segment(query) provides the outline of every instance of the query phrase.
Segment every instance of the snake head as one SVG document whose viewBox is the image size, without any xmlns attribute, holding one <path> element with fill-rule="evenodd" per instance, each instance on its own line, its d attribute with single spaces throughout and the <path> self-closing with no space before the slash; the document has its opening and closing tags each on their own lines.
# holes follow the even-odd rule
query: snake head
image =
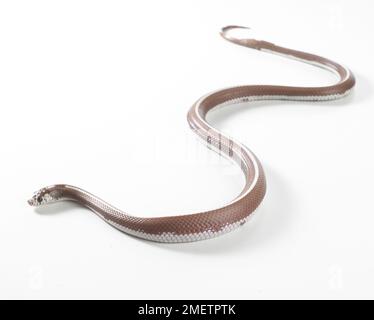
<svg viewBox="0 0 374 320">
<path fill-rule="evenodd" d="M 55 196 L 53 192 L 53 191 L 48 188 L 42 188 L 33 194 L 33 196 L 28 200 L 28 204 L 32 206 L 38 206 L 57 201 L 58 200 Z"/>
</svg>

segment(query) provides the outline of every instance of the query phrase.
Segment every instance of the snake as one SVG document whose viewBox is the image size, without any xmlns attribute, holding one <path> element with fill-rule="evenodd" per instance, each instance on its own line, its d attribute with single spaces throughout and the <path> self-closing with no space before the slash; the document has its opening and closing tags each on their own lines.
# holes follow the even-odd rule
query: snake
<svg viewBox="0 0 374 320">
<path fill-rule="evenodd" d="M 187 113 L 187 120 L 192 131 L 200 137 L 210 149 L 231 160 L 239 166 L 245 178 L 244 186 L 240 194 L 223 206 L 215 209 L 188 214 L 178 214 L 170 216 L 150 217 L 139 217 L 131 215 L 115 207 L 96 196 L 80 188 L 65 184 L 58 184 L 45 187 L 35 192 L 28 202 L 31 206 L 38 206 L 61 201 L 73 201 L 91 210 L 112 226 L 132 236 L 152 241 L 170 243 L 190 242 L 212 238 L 229 232 L 241 226 L 247 222 L 262 202 L 266 193 L 266 182 L 264 170 L 256 155 L 244 145 L 213 127 L 207 120 L 207 114 L 212 110 L 221 106 L 241 104 L 249 104 L 254 101 L 275 100 L 308 101 L 312 102 L 329 101 L 345 97 L 351 92 L 355 84 L 355 77 L 349 69 L 340 64 L 320 56 L 301 51 L 285 48 L 266 41 L 253 38 L 235 36 L 235 30 L 250 28 L 234 25 L 223 27 L 220 33 L 223 38 L 235 44 L 307 63 L 327 70 L 337 75 L 337 81 L 333 85 L 313 87 L 270 85 L 243 85 L 217 90 L 205 95 L 196 101 Z"/>
</svg>

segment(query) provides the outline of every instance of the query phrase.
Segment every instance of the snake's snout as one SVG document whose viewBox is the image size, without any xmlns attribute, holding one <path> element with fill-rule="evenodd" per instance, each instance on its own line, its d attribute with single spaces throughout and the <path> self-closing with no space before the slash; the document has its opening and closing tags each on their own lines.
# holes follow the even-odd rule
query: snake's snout
<svg viewBox="0 0 374 320">
<path fill-rule="evenodd" d="M 43 204 L 44 202 L 45 204 L 44 195 L 42 194 L 42 190 L 41 190 L 37 192 L 27 201 L 30 206 L 38 206 Z"/>
<path fill-rule="evenodd" d="M 27 201 L 30 206 L 34 206 L 35 203 L 33 198 L 31 198 L 28 200 Z"/>
</svg>

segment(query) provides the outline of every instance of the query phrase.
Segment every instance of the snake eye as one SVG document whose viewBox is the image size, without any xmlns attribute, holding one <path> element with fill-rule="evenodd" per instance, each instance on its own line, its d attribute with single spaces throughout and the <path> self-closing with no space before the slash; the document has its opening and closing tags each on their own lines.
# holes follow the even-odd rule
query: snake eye
<svg viewBox="0 0 374 320">
<path fill-rule="evenodd" d="M 38 196 L 37 199 L 38 203 L 41 203 L 43 199 L 42 196 Z"/>
</svg>

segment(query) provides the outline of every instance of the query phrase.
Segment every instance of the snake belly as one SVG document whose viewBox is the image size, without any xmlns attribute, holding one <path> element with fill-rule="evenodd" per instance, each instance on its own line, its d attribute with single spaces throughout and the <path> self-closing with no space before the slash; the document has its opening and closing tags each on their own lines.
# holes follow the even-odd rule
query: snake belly
<svg viewBox="0 0 374 320">
<path fill-rule="evenodd" d="M 212 210 L 190 214 L 159 217 L 136 217 L 116 208 L 90 193 L 80 188 L 64 184 L 57 184 L 43 188 L 36 192 L 28 202 L 31 206 L 38 206 L 59 201 L 74 201 L 90 209 L 112 226 L 126 233 L 140 238 L 158 242 L 174 243 L 179 242 L 188 242 L 212 238 L 233 230 L 245 223 L 261 203 L 266 193 L 266 182 L 263 168 L 255 155 L 245 146 L 214 128 L 207 122 L 206 117 L 209 111 L 220 106 L 264 100 L 323 101 L 338 99 L 347 96 L 355 84 L 355 78 L 350 70 L 335 62 L 317 55 L 281 47 L 269 42 L 255 39 L 242 39 L 236 38 L 231 35 L 232 30 L 246 27 L 234 26 L 227 26 L 220 31 L 223 38 L 236 44 L 265 52 L 276 54 L 320 67 L 337 74 L 338 80 L 334 85 L 319 87 L 306 87 L 259 85 L 250 85 L 233 87 L 215 91 L 200 98 L 188 111 L 187 119 L 191 129 L 211 147 L 232 160 L 239 165 L 245 177 L 245 186 L 239 195 L 230 202 L 222 207 Z"/>
</svg>

